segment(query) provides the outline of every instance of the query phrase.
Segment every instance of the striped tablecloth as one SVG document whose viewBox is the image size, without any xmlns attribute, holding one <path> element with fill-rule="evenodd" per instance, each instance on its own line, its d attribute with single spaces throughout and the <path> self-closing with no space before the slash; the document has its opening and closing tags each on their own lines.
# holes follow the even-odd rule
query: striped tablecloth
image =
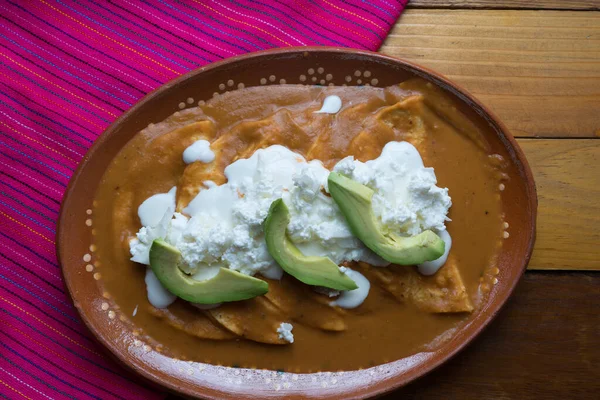
<svg viewBox="0 0 600 400">
<path fill-rule="evenodd" d="M 72 173 L 90 145 L 108 125 L 147 93 L 181 74 L 210 62 L 243 53 L 275 47 L 313 45 L 341 46 L 377 50 L 407 2 L 400 0 L 120 0 L 113 1 L 0 0 L 0 384 L 0 396 L 10 399 L 157 399 L 165 396 L 143 386 L 107 358 L 80 321 L 65 292 L 55 254 L 55 226 L 62 196 Z"/>
</svg>

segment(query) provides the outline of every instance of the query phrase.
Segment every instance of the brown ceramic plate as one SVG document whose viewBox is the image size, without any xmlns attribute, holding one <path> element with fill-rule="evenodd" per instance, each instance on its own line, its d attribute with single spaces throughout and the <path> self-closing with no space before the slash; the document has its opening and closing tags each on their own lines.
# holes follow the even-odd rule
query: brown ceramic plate
<svg viewBox="0 0 600 400">
<path fill-rule="evenodd" d="M 487 326 L 509 297 L 526 267 L 531 255 L 535 234 L 537 199 L 531 171 L 519 146 L 501 122 L 467 92 L 434 72 L 401 60 L 375 53 L 345 49 L 315 48 L 278 49 L 231 58 L 193 71 L 163 86 L 149 95 L 124 114 L 101 135 L 84 158 L 71 180 L 62 205 L 57 238 L 58 254 L 67 288 L 81 317 L 100 342 L 118 359 L 144 377 L 172 391 L 194 397 L 213 398 L 252 399 L 273 397 L 302 398 L 306 397 L 347 399 L 374 396 L 401 386 L 434 369 L 458 352 Z M 367 83 L 381 87 L 399 83 L 416 75 L 440 87 L 456 100 L 465 114 L 480 126 L 494 150 L 510 161 L 507 170 L 511 180 L 502 193 L 506 219 L 511 221 L 510 240 L 506 240 L 499 257 L 498 283 L 492 288 L 489 300 L 453 338 L 434 351 L 419 353 L 413 356 L 364 370 L 330 373 L 296 374 L 215 366 L 194 362 L 171 359 L 141 342 L 134 334 L 134 325 L 104 296 L 96 279 L 101 279 L 102 267 L 86 273 L 89 259 L 93 233 L 88 213 L 92 206 L 97 186 L 111 160 L 134 135 L 151 123 L 162 121 L 182 106 L 192 107 L 196 101 L 212 98 L 213 93 L 234 88 L 238 85 L 252 86 L 283 83 L 326 83 L 357 85 Z"/>
</svg>

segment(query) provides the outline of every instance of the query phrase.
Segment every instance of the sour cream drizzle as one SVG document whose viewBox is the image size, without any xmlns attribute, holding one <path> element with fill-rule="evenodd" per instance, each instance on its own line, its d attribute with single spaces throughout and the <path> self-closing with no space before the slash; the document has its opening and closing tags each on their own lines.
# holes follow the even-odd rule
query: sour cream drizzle
<svg viewBox="0 0 600 400">
<path fill-rule="evenodd" d="M 340 269 L 357 284 L 358 288 L 350 291 L 342 291 L 340 295 L 337 299 L 330 303 L 331 306 L 338 306 L 342 308 L 349 309 L 355 308 L 362 304 L 369 294 L 370 288 L 370 282 L 365 276 L 358 272 L 348 268 L 342 267 Z"/>
<path fill-rule="evenodd" d="M 183 153 L 183 159 L 186 164 L 189 164 L 198 161 L 205 163 L 210 163 L 215 159 L 215 155 L 210 148 L 210 143 L 205 140 L 198 140 L 188 147 L 187 147 Z"/>
<path fill-rule="evenodd" d="M 423 264 L 418 265 L 418 271 L 422 274 L 427 276 L 435 274 L 445 263 L 447 261 L 448 255 L 452 245 L 452 240 L 450 235 L 447 230 L 444 230 L 437 233 L 444 242 L 445 244 L 445 250 L 443 255 L 437 259 L 432 261 L 421 263 Z"/>
<path fill-rule="evenodd" d="M 138 208 L 138 216 L 142 225 L 146 227 L 153 227 L 158 225 L 165 214 L 169 210 L 171 210 L 171 214 L 175 209 L 175 203 L 176 187 L 173 187 L 166 193 L 155 194 L 144 201 Z"/>
<path fill-rule="evenodd" d="M 157 308 L 166 308 L 176 300 L 177 296 L 171 293 L 165 288 L 162 285 L 158 279 L 153 272 L 151 268 L 147 268 L 146 273 L 145 280 L 147 291 L 148 299 L 151 305 Z"/>
<path fill-rule="evenodd" d="M 342 105 L 342 101 L 340 97 L 335 95 L 330 95 L 325 98 L 321 109 L 314 113 L 320 113 L 335 114 L 340 111 Z"/>
</svg>

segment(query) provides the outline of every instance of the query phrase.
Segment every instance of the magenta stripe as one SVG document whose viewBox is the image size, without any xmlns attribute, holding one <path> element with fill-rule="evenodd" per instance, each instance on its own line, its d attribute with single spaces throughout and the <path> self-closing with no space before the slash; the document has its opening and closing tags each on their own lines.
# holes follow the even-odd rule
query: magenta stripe
<svg viewBox="0 0 600 400">
<path fill-rule="evenodd" d="M 25 387 L 22 393 L 30 398 L 34 398 L 33 393 L 40 396 L 39 399 L 43 398 L 45 399 L 52 400 L 52 398 L 29 384 L 25 381 L 30 377 L 21 377 L 25 379 L 22 379 L 16 376 L 0 366 L 0 371 L 7 377 L 9 377 L 9 382 L 6 383 L 11 384 L 10 379 L 14 380 L 14 381 L 18 382 Z M 27 389 L 31 390 L 30 393 Z"/>
<path fill-rule="evenodd" d="M 45 300 L 37 293 L 32 289 L 27 291 L 20 285 L 0 274 L 0 281 L 3 285 L 0 289 L 0 291 L 5 299 L 9 299 L 14 298 L 18 299 L 18 304 L 26 304 L 28 308 L 44 322 L 53 326 L 60 331 L 71 335 L 75 334 L 76 339 L 84 339 L 87 341 L 91 341 L 86 332 L 80 330 L 81 324 L 75 316 L 76 315 L 70 307 L 66 311 L 62 311 L 56 307 L 52 306 L 49 301 Z"/>
<path fill-rule="evenodd" d="M 246 1 L 242 0 L 238 1 L 234 0 L 230 0 L 233 5 L 241 7 L 245 10 L 247 10 L 255 16 L 260 18 L 264 16 L 265 19 L 269 20 L 273 19 L 284 27 L 283 29 L 287 30 L 293 34 L 294 32 L 299 34 L 306 39 L 306 44 L 326 45 L 317 37 L 312 37 L 305 32 L 304 29 L 299 29 L 294 25 L 298 24 L 301 28 L 305 28 L 312 33 L 316 32 L 305 24 L 297 20 L 292 19 L 289 14 L 282 11 L 280 7 L 274 7 L 270 5 L 256 1 Z M 340 41 L 335 43 L 341 45 Z"/>
<path fill-rule="evenodd" d="M 13 363 L 16 363 L 30 371 L 32 375 L 36 375 L 41 378 L 47 380 L 52 386 L 56 387 L 64 393 L 65 392 L 74 398 L 77 398 L 82 395 L 87 395 L 83 398 L 90 398 L 98 400 L 102 399 L 97 396 L 91 396 L 83 389 L 79 388 L 58 376 L 56 368 L 51 372 L 47 371 L 48 363 L 38 357 L 34 356 L 30 359 L 21 354 L 14 348 L 14 341 L 9 344 L 6 333 L 0 331 L 0 336 L 3 340 L 0 343 L 0 350 L 11 359 Z"/>
<path fill-rule="evenodd" d="M 43 390 L 45 390 L 49 393 L 56 394 L 53 392 L 59 393 L 67 398 L 77 400 L 73 395 L 62 390 L 49 383 L 44 379 L 32 374 L 28 369 L 27 366 L 19 365 L 25 363 L 25 360 L 21 359 L 13 360 L 3 354 L 7 351 L 0 351 L 0 359 L 2 359 L 9 364 L 6 365 L 14 371 L 18 373 L 20 372 L 20 376 L 25 377 L 30 379 L 33 384 L 34 380 L 40 383 L 39 387 Z M 13 353 L 12 355 L 13 359 L 15 356 Z M 9 399 L 11 397 L 5 397 Z"/>
<path fill-rule="evenodd" d="M 29 119 L 39 125 L 44 126 L 45 123 L 49 123 L 52 128 L 46 127 L 57 135 L 67 140 L 79 147 L 86 149 L 87 147 L 79 141 L 74 138 L 79 138 L 88 143 L 92 142 L 90 137 L 95 135 L 91 129 L 72 119 L 70 115 L 67 116 L 43 103 L 27 97 L 2 81 L 4 87 L 10 88 L 9 90 L 0 94 L 11 101 L 16 102 L 15 106 L 20 107 L 29 111 Z M 22 116 L 24 115 L 8 104 L 13 111 Z M 64 134 L 57 129 L 62 127 L 64 131 L 68 131 Z M 90 132 L 84 135 L 83 131 Z M 24 109 L 22 113 L 26 113 Z M 5 105 L 7 103 L 1 102 Z"/>
<path fill-rule="evenodd" d="M 86 65 L 95 71 L 91 72 L 81 68 L 79 68 L 66 60 L 61 59 L 59 56 L 53 53 L 43 46 L 46 46 L 53 50 L 55 49 L 62 52 L 63 54 L 76 58 L 71 54 L 63 52 L 60 48 L 55 46 L 51 43 L 44 40 L 30 31 L 20 26 L 15 24 L 10 20 L 0 15 L 1 18 L 19 28 L 19 30 L 31 37 L 31 40 L 26 37 L 15 30 L 5 27 L 11 35 L 15 35 L 20 41 L 24 42 L 27 46 L 32 45 L 46 56 L 50 56 L 49 59 L 58 64 L 57 68 L 67 71 L 69 67 L 78 72 L 76 73 L 81 73 L 94 80 L 100 85 L 104 84 L 117 91 L 121 94 L 135 100 L 137 97 L 129 93 L 118 86 L 102 80 L 101 76 L 97 76 L 97 73 L 103 73 L 110 78 L 116 80 L 132 89 L 137 90 L 135 87 L 119 78 L 107 74 L 101 69 L 88 63 Z M 66 64 L 63 66 L 60 64 Z"/>
<path fill-rule="evenodd" d="M 81 352 L 79 347 L 75 346 L 70 342 L 66 345 L 55 339 L 53 332 L 50 330 L 40 330 L 19 315 L 11 313 L 4 308 L 0 306 L 0 316 L 8 316 L 5 320 L 0 318 L 0 322 L 4 322 L 20 330 L 38 341 L 44 341 L 48 348 L 54 352 L 58 352 L 66 357 L 70 360 L 81 361 L 76 364 L 87 371 L 92 367 L 105 371 L 109 374 L 106 378 L 112 381 L 116 378 L 117 382 L 117 386 L 121 386 L 121 382 L 126 382 L 130 380 L 126 374 L 123 374 L 121 370 L 116 368 L 109 362 L 107 362 L 101 354 L 85 354 Z M 136 390 L 136 388 L 132 388 L 129 390 Z"/>
<path fill-rule="evenodd" d="M 323 24 L 321 19 L 309 12 L 306 12 L 304 8 L 294 7 L 288 4 L 288 2 L 284 0 L 274 0 L 277 7 L 288 10 L 292 16 L 307 22 L 310 26 L 314 27 L 315 32 L 321 32 L 326 33 L 325 38 L 326 41 L 325 45 L 333 45 L 340 44 L 343 46 L 350 47 L 363 48 L 360 42 L 355 40 L 348 32 L 339 30 L 334 27 L 328 27 Z M 338 38 L 341 42 L 337 41 L 333 42 L 332 36 Z"/>
<path fill-rule="evenodd" d="M 56 150 L 60 150 L 57 154 L 61 155 L 65 158 L 71 158 L 73 157 L 78 160 L 83 154 L 79 153 L 67 145 L 63 144 L 49 136 L 44 134 L 29 126 L 25 125 L 11 116 L 11 115 L 0 110 L 0 114 L 4 119 L 9 121 L 4 122 L 12 128 L 16 130 L 22 129 L 33 137 L 37 137 L 48 144 L 48 145 Z M 46 126 L 42 125 L 45 129 L 49 129 Z"/>
<path fill-rule="evenodd" d="M 51 287 L 57 292 L 64 294 L 64 290 L 59 286 L 62 282 L 59 275 L 50 273 L 53 279 L 57 283 L 52 283 L 50 280 L 46 279 L 39 273 L 28 268 L 21 264 L 16 261 L 16 257 L 8 258 L 9 251 L 7 251 L 6 254 L 0 253 L 0 262 L 7 262 L 7 265 L 13 265 L 12 269 L 21 271 L 23 275 L 28 275 L 32 280 L 37 281 L 41 281 L 48 286 L 48 290 L 53 291 L 49 288 Z M 64 296 L 59 297 L 63 302 L 65 301 Z M 47 270 L 44 271 L 48 272 Z"/>
<path fill-rule="evenodd" d="M 37 154 L 37 162 L 48 167 L 49 168 L 56 169 L 57 172 L 60 171 L 68 176 L 74 171 L 74 166 L 69 166 L 68 164 L 74 165 L 74 163 L 69 161 L 63 162 L 55 158 L 51 152 L 44 151 L 44 147 L 40 146 L 39 143 L 34 142 L 26 143 L 12 135 L 6 133 L 5 138 L 9 140 L 7 146 L 10 146 L 14 151 L 23 152 L 26 154 L 30 154 L 33 152 Z"/>
<path fill-rule="evenodd" d="M 93 13 L 93 20 L 96 24 L 116 33 L 119 37 L 128 39 L 139 48 L 141 45 L 144 49 L 153 47 L 157 49 L 153 54 L 157 54 L 164 59 L 170 59 L 172 63 L 188 68 L 193 68 L 198 66 L 200 62 L 206 63 L 214 60 L 196 52 L 190 52 L 179 47 L 178 44 L 171 43 L 162 36 L 150 30 L 146 29 L 144 25 L 137 24 L 131 28 L 127 26 L 131 23 L 130 19 L 124 19 L 112 20 L 116 15 L 112 13 L 100 4 L 88 5 L 75 2 L 84 16 L 86 11 Z M 129 35 L 134 39 L 129 39 Z"/>
<path fill-rule="evenodd" d="M 32 197 L 24 192 L 13 186 L 8 185 L 4 182 L 0 180 L 0 195 L 19 203 L 29 210 L 35 213 L 45 220 L 54 225 L 55 222 L 57 211 L 50 208 L 43 203 L 37 201 Z"/>
<path fill-rule="evenodd" d="M 9 151 L 13 150 L 7 145 L 0 140 L 0 165 L 4 165 L 10 169 L 13 165 L 17 165 L 27 172 L 33 172 L 33 175 L 37 177 L 36 181 L 46 187 L 54 189 L 52 182 L 64 188 L 67 185 L 57 179 L 54 178 L 38 168 L 36 165 L 32 166 L 24 162 L 27 158 L 36 161 L 33 157 L 33 155 L 21 154 Z M 0 131 L 0 138 L 2 137 Z"/>
<path fill-rule="evenodd" d="M 109 54 L 106 54 L 100 51 L 101 57 L 94 57 L 91 53 L 99 51 L 76 38 L 71 37 L 59 31 L 60 36 L 55 35 L 47 29 L 59 29 L 47 21 L 38 17 L 29 11 L 9 1 L 13 5 L 25 13 L 26 17 L 21 16 L 13 10 L 9 10 L 1 7 L 0 8 L 8 11 L 15 20 L 23 24 L 22 26 L 13 21 L 12 22 L 20 28 L 34 35 L 52 48 L 57 50 L 83 64 L 90 69 L 99 70 L 96 64 L 105 68 L 109 68 L 104 73 L 114 79 L 119 81 L 132 88 L 136 87 L 131 84 L 124 79 L 129 79 L 151 90 L 154 86 L 123 69 L 123 67 L 128 68 L 141 74 L 136 68 L 136 66 L 130 66 Z M 75 40 L 75 45 L 70 43 L 70 39 Z M 136 88 L 142 95 L 145 92 Z M 32 19 L 40 24 L 33 23 Z M 28 31 L 25 27 L 32 29 Z M 114 64 L 109 63 L 114 60 Z"/>
<path fill-rule="evenodd" d="M 122 400 L 126 400 L 123 397 L 101 386 L 107 382 L 93 383 L 94 379 L 89 379 L 81 374 L 81 371 L 77 369 L 73 370 L 73 366 L 66 362 L 62 366 L 57 364 L 51 359 L 38 352 L 31 351 L 31 347 L 22 345 L 27 342 L 26 337 L 23 337 L 17 333 L 12 335 L 0 331 L 5 337 L 9 339 L 7 344 L 22 357 L 26 359 L 31 358 L 31 365 L 40 371 L 61 382 L 73 389 L 92 398 L 100 400 L 103 398 L 91 393 L 97 393 L 97 390 L 105 393 L 104 396 L 109 395 Z M 78 384 L 73 386 L 72 381 Z"/>
<path fill-rule="evenodd" d="M 49 265 L 53 266 L 58 269 L 59 268 L 57 264 L 51 260 L 42 255 L 39 249 L 35 249 L 28 245 L 27 241 L 21 240 L 17 240 L 16 237 L 22 238 L 26 236 L 19 235 L 22 233 L 20 229 L 19 232 L 10 236 L 6 234 L 2 231 L 0 231 L 0 236 L 2 236 L 3 242 L 13 246 L 16 246 L 15 249 L 22 250 L 26 251 L 23 253 L 19 253 L 20 257 L 24 254 L 29 254 L 34 256 L 47 263 L 46 267 Z M 43 269 L 38 269 L 41 271 L 46 271 Z"/>
<path fill-rule="evenodd" d="M 33 187 L 29 183 L 17 180 L 18 178 L 5 171 L 0 171 L 0 174 L 5 178 L 2 183 L 7 186 L 9 186 L 16 190 L 19 190 L 23 193 L 31 193 L 31 194 L 39 204 L 52 211 L 57 215 L 59 210 L 58 209 L 58 205 L 61 203 L 42 191 Z M 52 203 L 54 203 L 55 207 L 52 207 Z M 30 178 L 29 176 L 25 175 L 25 176 Z"/>
<path fill-rule="evenodd" d="M 4 260 L 20 267 L 29 274 L 35 276 L 42 281 L 46 282 L 50 286 L 60 292 L 64 293 L 62 279 L 58 270 L 58 269 L 51 265 L 41 266 L 39 262 L 35 262 L 33 257 L 28 254 L 23 254 L 22 249 L 16 246 L 7 248 L 5 252 L 0 257 L 0 261 L 4 261 Z"/>
<path fill-rule="evenodd" d="M 22 63 L 31 65 L 33 70 L 39 73 L 52 75 L 57 81 L 66 83 L 65 88 L 69 90 L 73 90 L 80 93 L 85 96 L 89 96 L 99 103 L 110 107 L 114 107 L 115 111 L 124 111 L 123 104 L 113 105 L 115 98 L 110 98 L 107 100 L 91 91 L 86 85 L 98 90 L 103 95 L 113 97 L 111 93 L 103 91 L 98 87 L 86 81 L 69 71 L 64 69 L 58 71 L 58 74 L 54 72 L 56 67 L 55 65 L 23 46 L 21 46 L 15 41 L 9 39 L 6 47 L 8 51 L 6 54 Z M 125 102 L 125 105 L 131 106 L 133 104 Z M 49 65 L 55 68 L 48 69 Z M 116 97 L 117 100 L 122 100 Z"/>
<path fill-rule="evenodd" d="M 149 20 L 130 10 L 117 4 L 110 4 L 104 5 L 96 3 L 95 6 L 106 12 L 119 17 L 118 23 L 131 22 L 131 18 L 137 19 L 136 25 L 141 32 L 136 34 L 151 43 L 156 42 L 160 43 L 161 47 L 169 46 L 174 48 L 173 53 L 178 54 L 182 52 L 189 57 L 197 57 L 206 62 L 211 62 L 224 57 L 203 47 L 199 47 L 196 43 L 175 35 L 172 31 L 166 29 L 159 25 L 151 23 Z M 120 15 L 111 11 L 116 9 L 125 15 Z M 191 60 L 196 66 L 200 60 Z M 199 52 L 207 53 L 207 56 L 202 56 Z M 110 18 L 105 16 L 104 18 Z"/>
<path fill-rule="evenodd" d="M 77 371 L 86 373 L 87 380 L 109 386 L 111 391 L 118 393 L 129 399 L 145 399 L 146 390 L 142 388 L 137 388 L 130 384 L 126 374 L 119 370 L 114 371 L 110 371 L 110 376 L 103 376 L 91 371 L 89 367 L 92 366 L 108 371 L 105 366 L 101 365 L 102 361 L 97 355 L 94 359 L 83 357 L 75 351 L 65 346 L 57 346 L 54 341 L 50 340 L 43 350 L 48 354 L 54 355 L 53 361 L 60 360 L 64 362 L 64 365 L 68 365 L 69 370 L 77 374 Z M 26 322 L 22 325 L 12 321 L 23 321 L 18 317 L 11 315 L 11 321 L 0 321 L 8 327 L 13 334 L 21 335 L 25 338 L 40 342 L 48 337 L 30 326 Z M 4 309 L 0 306 L 0 315 L 7 315 Z M 75 370 L 69 368 L 71 366 L 76 366 Z M 57 357 L 56 354 L 60 354 L 63 357 Z M 35 379 L 38 378 L 34 375 L 30 375 Z M 83 360 L 86 364 L 81 364 Z"/>
</svg>

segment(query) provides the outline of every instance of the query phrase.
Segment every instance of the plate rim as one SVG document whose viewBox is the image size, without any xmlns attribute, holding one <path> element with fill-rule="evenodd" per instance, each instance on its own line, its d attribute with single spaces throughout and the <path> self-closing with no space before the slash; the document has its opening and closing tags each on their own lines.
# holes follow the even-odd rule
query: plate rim
<svg viewBox="0 0 600 400">
<path fill-rule="evenodd" d="M 145 369 L 132 364 L 126 359 L 112 342 L 99 333 L 79 304 L 75 301 L 73 283 L 66 277 L 64 263 L 68 249 L 61 238 L 65 236 L 65 227 L 68 223 L 69 215 L 66 210 L 79 177 L 88 164 L 91 155 L 104 145 L 113 131 L 139 109 L 145 107 L 149 101 L 176 86 L 201 73 L 251 59 L 273 57 L 295 53 L 332 53 L 347 56 L 361 56 L 397 65 L 429 80 L 458 96 L 479 112 L 496 131 L 500 140 L 505 141 L 505 147 L 512 152 L 520 174 L 525 178 L 526 200 L 529 206 L 528 241 L 525 251 L 525 256 L 518 267 L 514 267 L 518 273 L 517 278 L 510 282 L 505 296 L 491 312 L 487 313 L 485 317 L 467 338 L 437 359 L 422 368 L 413 368 L 399 375 L 393 376 L 347 398 L 370 397 L 390 392 L 428 374 L 447 362 L 479 336 L 482 332 L 505 306 L 523 275 L 531 258 L 536 235 L 538 197 L 532 171 L 522 150 L 514 137 L 498 117 L 464 88 L 439 73 L 407 60 L 371 51 L 338 47 L 307 46 L 299 47 L 275 48 L 239 55 L 214 62 L 190 71 L 167 82 L 147 94 L 124 112 L 101 133 L 87 151 L 69 180 L 62 199 L 56 229 L 56 253 L 62 277 L 70 299 L 86 327 L 107 351 L 109 357 L 144 379 L 149 384 L 163 388 L 173 393 L 197 398 L 199 393 L 174 383 L 161 381 L 158 376 Z M 205 388 L 216 394 L 219 389 Z M 280 395 L 286 395 L 281 390 Z M 219 398 L 210 396 L 205 398 Z"/>
</svg>

